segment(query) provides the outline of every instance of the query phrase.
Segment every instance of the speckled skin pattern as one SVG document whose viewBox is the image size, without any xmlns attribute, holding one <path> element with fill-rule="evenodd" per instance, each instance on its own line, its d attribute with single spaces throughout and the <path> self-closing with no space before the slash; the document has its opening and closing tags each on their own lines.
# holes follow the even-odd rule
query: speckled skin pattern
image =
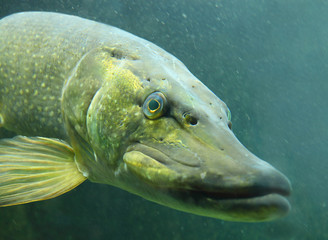
<svg viewBox="0 0 328 240">
<path fill-rule="evenodd" d="M 18 14 L 13 17 L 1 20 L 0 25 L 0 90 L 1 94 L 0 99 L 0 111 L 6 128 L 23 135 L 57 137 L 62 138 L 66 137 L 60 106 L 63 84 L 78 61 L 88 48 L 87 43 L 84 38 L 73 33 L 76 29 L 73 24 L 67 25 L 67 20 L 61 21 L 59 18 L 56 24 L 52 24 L 54 18 L 44 18 L 38 15 L 28 17 Z"/>
<path fill-rule="evenodd" d="M 63 138 L 68 138 L 63 123 L 61 104 L 63 87 L 72 72 L 83 55 L 92 49 L 104 45 L 106 40 L 116 43 L 117 36 L 112 39 L 108 39 L 115 28 L 71 16 L 47 13 L 20 13 L 0 20 L 0 113 L 2 117 L 2 126 L 19 134 L 30 136 L 43 136 Z"/>
</svg>

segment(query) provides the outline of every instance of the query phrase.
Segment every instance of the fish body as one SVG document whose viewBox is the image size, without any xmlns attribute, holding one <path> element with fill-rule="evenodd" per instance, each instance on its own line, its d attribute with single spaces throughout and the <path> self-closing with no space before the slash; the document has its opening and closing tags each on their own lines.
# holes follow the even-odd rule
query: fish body
<svg viewBox="0 0 328 240">
<path fill-rule="evenodd" d="M 44 12 L 28 12 L 11 15 L 0 21 L 0 126 L 17 134 L 13 139 L 0 139 L 0 206 L 8 206 L 52 198 L 67 192 L 87 179 L 93 182 L 114 185 L 150 200 L 176 209 L 201 215 L 235 221 L 268 221 L 285 215 L 290 207 L 285 197 L 290 193 L 290 184 L 287 178 L 267 163 L 254 156 L 239 142 L 231 131 L 230 112 L 226 105 L 204 85 L 176 58 L 150 42 L 114 27 L 69 15 Z"/>
</svg>

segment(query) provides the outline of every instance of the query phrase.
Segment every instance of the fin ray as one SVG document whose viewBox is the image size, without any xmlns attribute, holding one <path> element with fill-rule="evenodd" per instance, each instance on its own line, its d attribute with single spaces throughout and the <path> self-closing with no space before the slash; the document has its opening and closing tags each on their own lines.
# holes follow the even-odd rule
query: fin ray
<svg viewBox="0 0 328 240">
<path fill-rule="evenodd" d="M 79 172 L 74 159 L 75 155 L 72 148 L 62 140 L 39 137 L 28 137 L 18 136 L 11 139 L 0 139 L 0 207 L 8 206 L 43 200 L 53 198 L 62 194 L 74 188 L 87 179 Z"/>
</svg>

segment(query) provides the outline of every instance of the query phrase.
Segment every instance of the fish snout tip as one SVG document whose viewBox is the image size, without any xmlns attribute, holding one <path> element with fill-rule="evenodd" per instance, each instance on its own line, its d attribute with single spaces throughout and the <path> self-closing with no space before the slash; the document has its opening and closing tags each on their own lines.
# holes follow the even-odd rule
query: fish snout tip
<svg viewBox="0 0 328 240">
<path fill-rule="evenodd" d="M 255 178 L 254 184 L 260 193 L 267 194 L 273 193 L 278 194 L 284 196 L 288 196 L 292 193 L 292 188 L 291 183 L 287 177 L 279 171 L 272 167 L 270 168 L 271 169 L 265 170 Z"/>
</svg>

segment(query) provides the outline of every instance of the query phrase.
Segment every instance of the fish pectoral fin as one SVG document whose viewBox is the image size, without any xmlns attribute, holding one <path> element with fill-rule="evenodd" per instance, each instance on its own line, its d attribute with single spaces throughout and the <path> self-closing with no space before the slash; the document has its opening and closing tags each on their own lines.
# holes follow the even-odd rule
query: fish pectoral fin
<svg viewBox="0 0 328 240">
<path fill-rule="evenodd" d="M 54 198 L 74 188 L 86 180 L 86 179 L 78 169 L 74 159 L 75 154 L 72 148 L 66 142 L 56 139 L 37 137 L 28 137 L 18 136 L 11 139 L 0 139 L 0 207 L 15 205 Z"/>
</svg>

